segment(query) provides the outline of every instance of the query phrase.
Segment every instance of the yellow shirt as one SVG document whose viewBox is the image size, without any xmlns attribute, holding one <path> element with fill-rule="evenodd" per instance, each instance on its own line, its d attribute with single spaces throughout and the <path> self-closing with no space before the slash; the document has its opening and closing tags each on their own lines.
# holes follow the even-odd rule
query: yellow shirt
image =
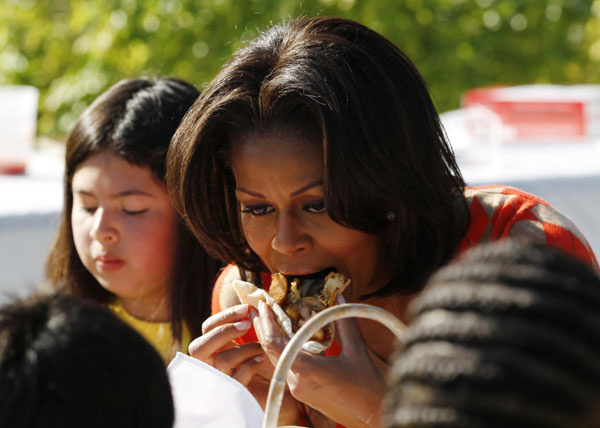
<svg viewBox="0 0 600 428">
<path fill-rule="evenodd" d="M 191 335 L 187 325 L 183 322 L 182 329 L 182 334 L 181 343 L 174 340 L 171 330 L 171 322 L 150 322 L 139 319 L 128 313 L 119 299 L 117 299 L 107 306 L 113 311 L 113 313 L 128 324 L 141 334 L 148 342 L 152 344 L 167 364 L 173 359 L 178 351 L 187 354 L 189 344 L 191 340 Z"/>
</svg>

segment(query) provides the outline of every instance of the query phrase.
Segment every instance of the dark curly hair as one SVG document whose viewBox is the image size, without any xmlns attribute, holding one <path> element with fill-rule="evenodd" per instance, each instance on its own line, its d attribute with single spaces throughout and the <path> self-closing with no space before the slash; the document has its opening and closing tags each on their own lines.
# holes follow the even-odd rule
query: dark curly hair
<svg viewBox="0 0 600 428">
<path fill-rule="evenodd" d="M 170 385 L 163 360 L 154 348 L 136 331 L 117 317 L 107 308 L 67 295 L 38 296 L 24 301 L 12 301 L 0 308 L 0 411 L 0 426 L 15 428 L 59 427 L 64 428 L 118 428 L 149 427 L 162 428 L 173 427 L 174 409 Z"/>
<path fill-rule="evenodd" d="M 600 279 L 590 267 L 557 249 L 523 245 L 510 240 L 478 246 L 467 252 L 459 261 L 441 269 L 411 306 L 412 323 L 409 328 L 405 345 L 393 364 L 385 410 L 388 428 L 429 427 L 463 427 L 467 428 L 524 427 L 567 428 L 600 426 Z"/>
</svg>

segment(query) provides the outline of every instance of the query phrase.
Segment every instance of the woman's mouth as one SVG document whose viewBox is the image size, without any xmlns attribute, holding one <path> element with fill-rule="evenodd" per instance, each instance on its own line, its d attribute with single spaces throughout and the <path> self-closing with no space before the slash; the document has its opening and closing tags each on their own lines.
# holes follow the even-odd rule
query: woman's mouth
<svg viewBox="0 0 600 428">
<path fill-rule="evenodd" d="M 324 269 L 320 268 L 291 268 L 283 269 L 277 272 L 282 274 L 291 281 L 294 278 L 304 278 L 309 279 L 314 278 L 325 277 L 328 273 L 337 271 L 332 266 Z"/>
<path fill-rule="evenodd" d="M 296 273 L 290 274 L 282 272 L 290 282 L 292 279 L 297 278 L 304 280 L 309 280 L 323 278 L 331 272 L 336 272 L 335 268 L 331 267 L 325 269 L 317 270 L 314 269 L 306 271 L 308 272 L 303 274 Z"/>
</svg>

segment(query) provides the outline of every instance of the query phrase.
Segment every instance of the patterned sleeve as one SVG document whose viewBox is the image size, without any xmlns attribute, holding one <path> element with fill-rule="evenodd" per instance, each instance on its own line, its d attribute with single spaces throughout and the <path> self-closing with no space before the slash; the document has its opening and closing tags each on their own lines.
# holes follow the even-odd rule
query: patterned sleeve
<svg viewBox="0 0 600 428">
<path fill-rule="evenodd" d="M 524 240 L 556 247 L 584 261 L 598 270 L 598 264 L 595 256 L 588 242 L 582 233 L 571 220 L 541 199 L 520 190 L 505 186 L 478 186 L 468 188 L 465 194 L 470 207 L 471 225 L 460 245 L 461 252 L 468 248 L 484 242 L 488 242 L 506 238 Z"/>
</svg>

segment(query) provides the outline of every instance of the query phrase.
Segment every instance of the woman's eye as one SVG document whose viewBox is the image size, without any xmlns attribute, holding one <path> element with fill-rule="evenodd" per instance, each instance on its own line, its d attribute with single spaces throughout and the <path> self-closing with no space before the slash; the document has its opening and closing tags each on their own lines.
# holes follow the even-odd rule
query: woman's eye
<svg viewBox="0 0 600 428">
<path fill-rule="evenodd" d="M 312 202 L 305 205 L 304 209 L 309 212 L 318 214 L 320 213 L 324 213 L 326 210 L 324 201 L 315 201 L 317 202 Z"/>
<path fill-rule="evenodd" d="M 81 209 L 85 212 L 89 214 L 94 214 L 95 210 L 96 212 L 97 207 L 81 207 Z"/>
<path fill-rule="evenodd" d="M 248 213 L 254 216 L 263 216 L 268 214 L 273 211 L 272 207 L 268 205 L 260 204 L 262 205 L 252 205 L 248 206 L 245 208 L 241 209 L 242 214 L 243 213 Z"/>
</svg>

